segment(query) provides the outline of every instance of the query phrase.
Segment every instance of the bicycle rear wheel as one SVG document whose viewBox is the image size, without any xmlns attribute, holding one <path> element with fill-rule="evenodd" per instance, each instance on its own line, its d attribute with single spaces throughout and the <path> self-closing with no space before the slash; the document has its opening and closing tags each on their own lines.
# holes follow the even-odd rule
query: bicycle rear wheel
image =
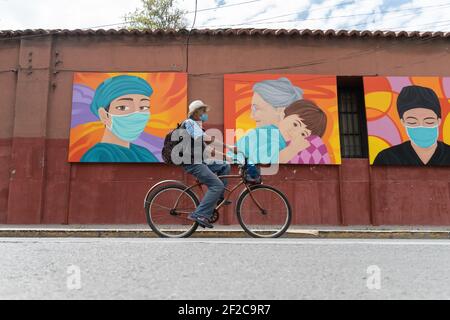
<svg viewBox="0 0 450 320">
<path fill-rule="evenodd" d="M 184 191 L 188 188 L 181 184 L 172 184 L 158 188 L 150 193 L 147 197 L 145 203 L 145 209 L 147 221 L 152 230 L 159 236 L 165 238 L 186 238 L 191 236 L 198 228 L 198 224 L 186 218 L 189 214 L 193 213 L 199 204 L 197 196 L 191 191 Z"/>
<path fill-rule="evenodd" d="M 236 211 L 239 222 L 244 230 L 253 237 L 258 238 L 278 238 L 285 234 L 290 226 L 292 218 L 292 211 L 289 202 L 284 194 L 273 187 L 261 185 L 250 187 L 251 192 L 245 190 L 239 198 Z"/>
</svg>

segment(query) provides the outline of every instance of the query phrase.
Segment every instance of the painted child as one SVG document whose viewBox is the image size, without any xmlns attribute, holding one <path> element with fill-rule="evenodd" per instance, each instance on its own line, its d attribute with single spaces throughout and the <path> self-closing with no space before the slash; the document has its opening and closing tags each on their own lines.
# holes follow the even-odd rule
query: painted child
<svg viewBox="0 0 450 320">
<path fill-rule="evenodd" d="M 298 100 L 285 109 L 283 118 L 278 125 L 268 125 L 252 130 L 248 134 L 238 141 L 237 146 L 238 150 L 246 155 L 252 163 L 258 164 L 281 163 L 294 163 L 291 161 L 313 146 L 311 144 L 316 138 L 320 138 L 324 135 L 327 125 L 327 119 L 326 115 L 314 102 L 307 100 Z M 324 163 L 329 162 L 328 150 L 324 150 L 316 159 L 318 163 Z"/>
</svg>

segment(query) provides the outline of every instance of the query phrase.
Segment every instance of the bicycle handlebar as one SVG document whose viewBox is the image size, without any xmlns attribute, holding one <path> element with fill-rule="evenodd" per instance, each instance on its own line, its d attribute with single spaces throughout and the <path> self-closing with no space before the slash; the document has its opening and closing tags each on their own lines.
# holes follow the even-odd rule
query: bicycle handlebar
<svg viewBox="0 0 450 320">
<path fill-rule="evenodd" d="M 245 154 L 245 153 L 241 151 L 237 151 L 237 152 L 233 154 L 237 156 L 240 154 L 241 154 L 244 160 L 244 163 L 240 163 L 239 158 L 237 157 L 235 158 L 238 164 L 243 167 L 247 166 L 249 163 L 249 159 Z"/>
<path fill-rule="evenodd" d="M 243 166 L 247 166 L 248 164 L 248 160 L 249 160 L 247 156 L 246 156 L 244 152 L 240 151 L 239 150 L 237 154 L 242 154 L 243 158 L 244 158 L 244 162 Z"/>
</svg>

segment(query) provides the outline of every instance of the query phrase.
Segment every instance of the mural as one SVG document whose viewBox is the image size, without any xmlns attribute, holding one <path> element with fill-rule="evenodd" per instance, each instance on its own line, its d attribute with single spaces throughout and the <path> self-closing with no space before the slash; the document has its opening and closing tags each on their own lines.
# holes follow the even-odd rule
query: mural
<svg viewBox="0 0 450 320">
<path fill-rule="evenodd" d="M 157 163 L 162 162 L 161 152 L 165 136 L 179 123 L 185 119 L 187 114 L 187 75 L 182 73 L 75 73 L 73 88 L 72 116 L 69 152 L 69 162 L 96 163 Z"/>
<path fill-rule="evenodd" d="M 239 150 L 245 154 L 253 163 L 265 163 L 333 165 L 341 163 L 337 90 L 336 76 L 310 75 L 298 75 L 236 74 L 234 75 L 225 75 L 225 130 L 236 130 L 236 144 Z"/>
<path fill-rule="evenodd" d="M 398 165 L 435 166 L 450 165 L 450 116 L 450 77 L 364 77 L 366 109 L 368 125 L 370 161 L 372 165 Z"/>
</svg>

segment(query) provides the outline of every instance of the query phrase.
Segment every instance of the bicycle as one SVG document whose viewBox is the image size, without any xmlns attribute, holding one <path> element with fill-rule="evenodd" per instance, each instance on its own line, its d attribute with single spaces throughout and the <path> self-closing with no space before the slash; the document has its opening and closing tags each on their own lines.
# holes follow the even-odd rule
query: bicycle
<svg viewBox="0 0 450 320">
<path fill-rule="evenodd" d="M 219 211 L 224 205 L 239 188 L 244 187 L 239 197 L 234 211 L 241 226 L 247 234 L 255 238 L 278 238 L 284 235 L 290 226 L 292 219 L 292 209 L 286 196 L 276 188 L 266 185 L 261 180 L 256 183 L 248 175 L 249 164 L 248 159 L 244 157 L 244 163 L 239 165 L 239 175 L 219 176 L 219 179 L 240 179 L 239 183 L 232 189 L 226 188 L 226 199 L 216 207 L 210 223 L 216 223 L 219 219 L 220 215 Z M 199 188 L 203 194 L 203 184 L 198 181 L 193 185 L 187 187 L 182 181 L 167 180 L 154 185 L 148 192 L 145 198 L 144 207 L 148 225 L 161 238 L 187 238 L 194 234 L 199 226 L 197 222 L 187 219 L 188 215 L 194 212 L 200 201 L 193 189 Z"/>
</svg>

